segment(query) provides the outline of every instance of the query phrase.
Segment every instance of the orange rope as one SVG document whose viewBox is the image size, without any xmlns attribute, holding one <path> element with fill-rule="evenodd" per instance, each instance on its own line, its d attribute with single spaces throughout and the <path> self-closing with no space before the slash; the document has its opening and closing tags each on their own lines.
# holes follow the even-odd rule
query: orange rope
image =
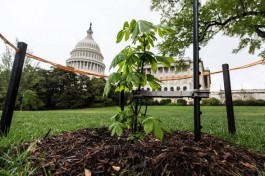
<svg viewBox="0 0 265 176">
<path fill-rule="evenodd" d="M 19 52 L 19 48 L 18 48 L 7 40 L 0 32 L 0 37 L 3 41 L 14 49 L 17 51 L 15 52 Z"/>
<path fill-rule="evenodd" d="M 265 58 L 262 59 L 252 63 L 237 67 L 236 67 L 229 69 L 230 71 L 242 69 L 247 68 L 261 64 L 265 64 Z M 191 75 L 187 75 L 183 76 L 182 77 L 180 76 L 174 77 L 168 78 L 170 77 L 160 78 L 161 81 L 178 80 L 185 79 L 193 78 L 193 76 Z M 221 69 L 220 71 L 218 71 L 207 73 L 208 72 L 202 73 L 202 76 L 206 76 L 216 74 L 223 72 Z"/>
<path fill-rule="evenodd" d="M 89 75 L 96 76 L 101 78 L 105 78 L 109 76 L 105 75 L 89 72 L 87 71 L 77 70 L 71 67 L 64 66 L 47 60 L 31 54 L 27 53 L 26 54 L 27 56 L 31 58 L 48 64 L 53 65 L 53 66 L 62 70 L 63 70 L 76 73 Z M 265 58 L 262 59 L 252 63 L 237 67 L 236 67 L 229 69 L 230 71 L 247 68 L 258 65 L 259 64 L 265 64 Z M 170 78 L 166 76 L 165 78 L 160 77 L 160 81 L 164 81 L 177 80 L 193 78 L 193 76 L 191 75 L 183 75 L 185 76 L 180 76 L 172 77 Z M 19 48 L 18 48 L 10 42 L 1 34 L 0 33 L 0 37 L 3 41 L 14 49 L 17 51 L 15 52 L 19 52 Z M 222 69 L 221 71 L 218 71 L 207 73 L 208 72 L 202 73 L 202 76 L 206 76 L 223 72 Z"/>
<path fill-rule="evenodd" d="M 77 70 L 71 67 L 64 66 L 53 62 L 47 60 L 31 54 L 27 53 L 25 54 L 30 58 L 46 63 L 54 66 L 55 67 L 60 69 L 63 70 L 71 72 L 75 72 L 76 73 L 89 75 L 96 76 L 102 78 L 108 77 L 109 76 L 105 75 L 89 72 L 87 71 Z"/>
</svg>

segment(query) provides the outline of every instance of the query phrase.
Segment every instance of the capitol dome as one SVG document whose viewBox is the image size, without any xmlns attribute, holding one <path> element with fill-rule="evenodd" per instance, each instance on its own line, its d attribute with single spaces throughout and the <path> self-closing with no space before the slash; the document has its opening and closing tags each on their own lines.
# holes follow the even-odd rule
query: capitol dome
<svg viewBox="0 0 265 176">
<path fill-rule="evenodd" d="M 87 36 L 82 40 L 77 43 L 75 47 L 71 52 L 70 54 L 70 58 L 66 61 L 66 65 L 70 67 L 72 67 L 76 69 L 90 72 L 100 74 L 104 74 L 105 66 L 103 62 L 104 57 L 103 56 L 98 45 L 94 40 L 92 36 L 93 32 L 92 29 L 92 25 L 90 22 L 90 27 L 88 31 L 87 32 Z"/>
</svg>

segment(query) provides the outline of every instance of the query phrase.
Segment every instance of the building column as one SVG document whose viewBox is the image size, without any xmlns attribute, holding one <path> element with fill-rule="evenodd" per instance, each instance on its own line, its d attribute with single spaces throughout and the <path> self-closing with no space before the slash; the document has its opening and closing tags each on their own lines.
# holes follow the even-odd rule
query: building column
<svg viewBox="0 0 265 176">
<path fill-rule="evenodd" d="M 90 69 L 88 68 L 89 66 L 89 62 L 85 62 L 87 63 L 86 70 Z"/>
</svg>

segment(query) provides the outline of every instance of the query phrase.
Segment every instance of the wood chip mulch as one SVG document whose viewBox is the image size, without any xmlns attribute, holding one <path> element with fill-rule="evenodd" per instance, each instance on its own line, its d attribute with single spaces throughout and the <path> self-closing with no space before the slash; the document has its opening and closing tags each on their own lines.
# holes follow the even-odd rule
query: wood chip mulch
<svg viewBox="0 0 265 176">
<path fill-rule="evenodd" d="M 229 142 L 207 134 L 202 134 L 202 139 L 198 142 L 193 141 L 193 132 L 174 131 L 170 134 L 166 134 L 164 140 L 161 142 L 152 137 L 147 137 L 144 141 L 133 143 L 127 141 L 126 135 L 118 138 L 110 136 L 110 132 L 105 128 L 90 129 L 84 129 L 73 132 L 67 132 L 38 141 L 37 144 L 30 157 L 33 162 L 41 164 L 38 170 L 38 175 L 45 175 L 50 172 L 53 175 L 67 175 L 71 176 L 84 175 L 168 175 L 181 176 L 202 175 L 206 176 L 211 175 L 215 176 L 220 175 L 244 175 L 249 176 L 263 174 L 265 173 L 265 155 L 252 152 Z"/>
</svg>

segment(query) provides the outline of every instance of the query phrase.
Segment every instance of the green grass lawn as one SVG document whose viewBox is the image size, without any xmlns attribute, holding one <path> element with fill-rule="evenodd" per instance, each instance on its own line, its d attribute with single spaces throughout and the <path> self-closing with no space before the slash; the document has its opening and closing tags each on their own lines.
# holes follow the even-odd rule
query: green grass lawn
<svg viewBox="0 0 265 176">
<path fill-rule="evenodd" d="M 15 111 L 14 113 L 10 132 L 7 137 L 0 138 L 0 148 L 4 148 L 25 141 L 32 141 L 38 138 L 44 137 L 50 128 L 51 130 L 51 134 L 56 134 L 65 131 L 71 131 L 83 128 L 93 128 L 111 125 L 110 117 L 116 113 L 116 107 L 108 107 L 106 108 L 93 108 L 78 110 L 67 110 L 45 111 Z M 202 131 L 231 141 L 245 147 L 250 148 L 253 150 L 265 153 L 265 107 L 234 107 L 235 113 L 237 133 L 233 136 L 229 135 L 227 128 L 226 110 L 224 106 L 212 107 L 202 106 Z M 189 106 L 185 107 L 181 106 L 148 106 L 148 114 L 158 117 L 167 125 L 172 129 L 181 130 L 193 131 L 193 107 Z"/>
</svg>

